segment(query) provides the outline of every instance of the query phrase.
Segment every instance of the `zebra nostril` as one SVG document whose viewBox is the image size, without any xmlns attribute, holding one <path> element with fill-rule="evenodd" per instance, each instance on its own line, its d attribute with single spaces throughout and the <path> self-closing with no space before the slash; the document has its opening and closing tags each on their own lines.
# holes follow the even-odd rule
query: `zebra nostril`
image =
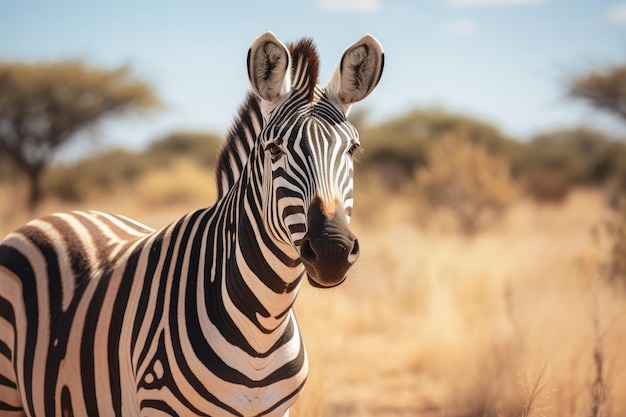
<svg viewBox="0 0 626 417">
<path fill-rule="evenodd" d="M 358 239 L 355 239 L 353 245 L 352 249 L 347 259 L 350 264 L 354 264 L 357 260 L 358 258 L 360 253 Z"/>
<path fill-rule="evenodd" d="M 313 249 L 311 245 L 311 239 L 308 237 L 304 237 L 301 243 L 300 252 L 301 258 L 305 261 L 309 263 L 314 263 L 317 259 L 317 255 Z"/>
</svg>

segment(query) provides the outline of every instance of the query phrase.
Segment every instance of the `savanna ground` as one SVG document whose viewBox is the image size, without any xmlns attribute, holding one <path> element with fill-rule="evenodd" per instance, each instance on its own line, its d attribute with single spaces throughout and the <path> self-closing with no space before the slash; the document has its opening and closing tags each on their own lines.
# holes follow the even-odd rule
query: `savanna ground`
<svg viewBox="0 0 626 417">
<path fill-rule="evenodd" d="M 608 284 L 601 267 L 609 259 L 610 244 L 603 227 L 613 214 L 606 206 L 602 191 L 578 189 L 557 205 L 543 205 L 521 197 L 498 219 L 472 237 L 463 236 L 445 210 L 432 210 L 409 193 L 386 194 L 380 186 L 360 178 L 356 192 L 352 227 L 360 239 L 361 256 L 346 282 L 338 288 L 325 291 L 303 286 L 295 307 L 309 355 L 311 371 L 307 386 L 290 415 L 311 417 L 390 416 L 559 416 L 626 415 L 626 293 Z M 212 202 L 216 193 L 210 171 L 182 161 L 163 170 L 150 173 L 132 186 L 74 204 L 45 200 L 34 215 L 63 210 L 93 208 L 126 214 L 158 229 L 186 212 Z M 20 202 L 25 200 L 22 183 L 0 185 L 0 232 L 2 236 L 32 217 Z M 602 365 L 602 382 L 593 384 Z M 604 394 L 593 400 L 592 392 Z"/>
</svg>

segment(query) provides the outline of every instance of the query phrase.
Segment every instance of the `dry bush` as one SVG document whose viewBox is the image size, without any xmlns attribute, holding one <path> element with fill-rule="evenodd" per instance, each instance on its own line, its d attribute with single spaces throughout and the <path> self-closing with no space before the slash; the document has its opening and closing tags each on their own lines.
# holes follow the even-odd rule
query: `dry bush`
<svg viewBox="0 0 626 417">
<path fill-rule="evenodd" d="M 430 149 L 427 156 L 428 160 L 428 166 L 417 171 L 417 181 L 419 186 L 433 205 L 444 207 L 452 211 L 457 219 L 463 232 L 468 235 L 475 233 L 479 229 L 481 220 L 489 213 L 498 215 L 512 202 L 516 194 L 515 188 L 511 178 L 509 164 L 504 158 L 489 154 L 484 147 L 454 135 L 448 135 Z"/>
<path fill-rule="evenodd" d="M 134 198 L 143 206 L 147 208 L 163 207 L 179 205 L 196 205 L 196 208 L 209 206 L 215 201 L 217 194 L 216 185 L 211 171 L 188 159 L 184 158 L 173 162 L 169 168 L 147 172 L 139 178 L 134 188 Z"/>
</svg>

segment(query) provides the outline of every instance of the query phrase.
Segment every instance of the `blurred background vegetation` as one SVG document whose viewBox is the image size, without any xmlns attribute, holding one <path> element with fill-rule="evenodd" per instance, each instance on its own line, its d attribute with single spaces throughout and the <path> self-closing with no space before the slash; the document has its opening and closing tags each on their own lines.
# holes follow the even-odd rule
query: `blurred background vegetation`
<svg viewBox="0 0 626 417">
<path fill-rule="evenodd" d="M 111 69 L 96 68 L 80 61 L 64 61 L 53 63 L 0 62 L 0 182 L 26 180 L 30 190 L 28 204 L 33 208 L 39 201 L 40 178 L 44 173 L 43 195 L 69 201 L 83 201 L 93 192 L 102 192 L 135 182 L 150 169 L 162 167 L 175 159 L 185 157 L 206 168 L 212 168 L 222 138 L 214 132 L 175 132 L 155 140 L 142 152 L 114 149 L 71 164 L 50 165 L 59 149 L 80 137 L 80 133 L 96 127 L 105 120 L 136 112 L 154 111 L 163 106 L 153 88 L 132 75 L 128 66 Z M 608 201 L 615 207 L 626 188 L 626 140 L 591 126 L 571 126 L 541 133 L 527 140 L 512 137 L 489 123 L 468 115 L 454 113 L 440 108 L 416 108 L 396 117 L 372 125 L 368 123 L 367 110 L 357 109 L 350 118 L 359 129 L 365 151 L 358 156 L 359 174 L 374 175 L 392 192 L 414 186 L 416 192 L 424 191 L 416 179 L 417 172 L 434 163 L 431 152 L 445 137 L 457 137 L 457 146 L 450 146 L 446 153 L 464 152 L 463 143 L 468 142 L 508 165 L 507 173 L 521 192 L 541 202 L 561 202 L 574 186 L 605 187 Z M 571 98 L 585 101 L 597 109 L 616 116 L 626 124 L 626 66 L 613 66 L 573 78 L 562 88 Z"/>
</svg>

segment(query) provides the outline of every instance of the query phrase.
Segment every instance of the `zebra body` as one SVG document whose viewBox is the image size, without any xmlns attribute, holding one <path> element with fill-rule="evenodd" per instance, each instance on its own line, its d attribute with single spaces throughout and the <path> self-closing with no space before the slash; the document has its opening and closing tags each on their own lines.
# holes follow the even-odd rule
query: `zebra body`
<svg viewBox="0 0 626 417">
<path fill-rule="evenodd" d="M 219 200 L 213 206 L 190 213 L 158 232 L 127 218 L 95 211 L 58 214 L 34 220 L 6 237 L 0 245 L 0 416 L 109 416 L 172 415 L 233 416 L 286 415 L 304 385 L 309 365 L 292 308 L 303 276 L 318 287 L 339 285 L 358 256 L 358 245 L 347 224 L 352 205 L 352 149 L 358 144 L 355 130 L 344 118 L 349 106 L 372 92 L 382 72 L 382 48 L 370 35 L 347 49 L 336 74 L 326 90 L 317 86 L 317 59 L 313 45 L 307 39 L 288 49 L 268 31 L 255 40 L 249 52 L 248 69 L 254 94 L 248 97 L 218 159 Z"/>
</svg>

